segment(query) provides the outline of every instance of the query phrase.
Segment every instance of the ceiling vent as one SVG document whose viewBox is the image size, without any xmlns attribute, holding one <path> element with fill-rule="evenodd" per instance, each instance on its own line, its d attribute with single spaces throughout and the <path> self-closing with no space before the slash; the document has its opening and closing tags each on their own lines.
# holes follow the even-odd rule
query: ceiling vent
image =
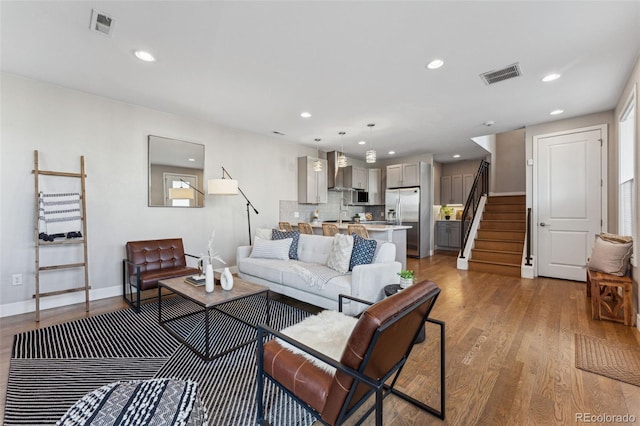
<svg viewBox="0 0 640 426">
<path fill-rule="evenodd" d="M 488 72 L 481 74 L 480 77 L 482 78 L 486 85 L 494 84 L 502 81 L 520 76 L 522 73 L 520 68 L 519 63 L 515 63 L 502 69 Z"/>
<path fill-rule="evenodd" d="M 111 35 L 115 21 L 109 16 L 93 8 L 91 17 L 90 28 L 93 31 L 109 36 Z"/>
</svg>

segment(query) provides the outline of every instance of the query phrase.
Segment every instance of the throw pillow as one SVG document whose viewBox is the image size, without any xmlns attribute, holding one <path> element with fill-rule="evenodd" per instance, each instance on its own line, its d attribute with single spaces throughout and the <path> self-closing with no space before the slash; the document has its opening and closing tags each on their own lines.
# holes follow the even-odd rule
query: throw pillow
<svg viewBox="0 0 640 426">
<path fill-rule="evenodd" d="M 595 242 L 588 264 L 588 268 L 594 270 L 618 276 L 624 276 L 628 267 L 628 263 L 632 253 L 632 241 L 620 242 L 625 240 L 620 237 L 614 238 L 607 234 L 596 236 Z"/>
<path fill-rule="evenodd" d="M 289 260 L 289 252 L 293 239 L 291 238 L 276 240 L 265 240 L 255 236 L 254 242 L 250 256 L 252 258 L 276 259 Z"/>
<path fill-rule="evenodd" d="M 278 229 L 272 229 L 272 239 L 275 240 L 290 238 L 293 240 L 290 247 L 289 254 L 289 258 L 294 260 L 298 260 L 298 254 L 297 256 L 298 249 L 299 235 L 299 231 L 282 231 Z"/>
<path fill-rule="evenodd" d="M 343 274 L 348 272 L 354 244 L 353 236 L 337 233 L 333 238 L 332 244 L 327 263 L 327 266 L 332 269 Z"/>
<path fill-rule="evenodd" d="M 363 238 L 358 235 L 354 233 L 352 235 L 354 239 L 354 243 L 349 267 L 349 270 L 353 270 L 355 266 L 364 264 L 368 264 L 372 263 L 374 257 L 377 244 L 377 240 L 367 239 Z"/>
</svg>

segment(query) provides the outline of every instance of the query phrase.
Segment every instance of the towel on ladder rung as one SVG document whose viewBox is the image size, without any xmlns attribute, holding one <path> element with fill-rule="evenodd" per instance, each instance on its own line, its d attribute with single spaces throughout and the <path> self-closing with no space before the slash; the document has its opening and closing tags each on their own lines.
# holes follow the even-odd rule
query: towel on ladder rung
<svg viewBox="0 0 640 426">
<path fill-rule="evenodd" d="M 80 197 L 80 193 L 47 193 L 39 192 L 39 232 L 43 232 L 49 235 L 72 232 L 79 232 L 82 228 L 81 220 Z"/>
</svg>

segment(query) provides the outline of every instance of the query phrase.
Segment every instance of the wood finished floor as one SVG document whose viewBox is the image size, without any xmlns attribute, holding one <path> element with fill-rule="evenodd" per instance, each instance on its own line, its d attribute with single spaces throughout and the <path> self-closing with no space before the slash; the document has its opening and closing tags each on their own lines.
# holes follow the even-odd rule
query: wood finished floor
<svg viewBox="0 0 640 426">
<path fill-rule="evenodd" d="M 442 291 L 431 317 L 446 321 L 446 379 L 447 393 L 446 421 L 441 421 L 392 396 L 387 397 L 384 406 L 384 423 L 388 425 L 554 425 L 575 424 L 577 412 L 595 415 L 633 415 L 640 424 L 640 388 L 574 368 L 574 333 L 580 333 L 626 344 L 640 344 L 640 334 L 637 329 L 610 322 L 591 320 L 590 308 L 583 283 L 542 278 L 530 280 L 455 269 L 456 258 L 447 253 L 420 260 L 408 259 L 407 267 L 416 271 L 419 280 L 430 279 L 441 287 Z M 432 405 L 438 405 L 438 327 L 427 325 L 427 342 L 416 345 L 399 383 L 401 389 Z M 0 367 L 0 416 L 4 415 L 4 404 L 13 335 L 36 327 L 33 313 L 0 319 L 1 356 Z M 40 327 L 86 317 L 82 304 L 43 312 Z M 92 302 L 90 315 L 126 308 L 119 297 Z M 369 418 L 364 424 L 373 425 L 373 418 Z"/>
</svg>

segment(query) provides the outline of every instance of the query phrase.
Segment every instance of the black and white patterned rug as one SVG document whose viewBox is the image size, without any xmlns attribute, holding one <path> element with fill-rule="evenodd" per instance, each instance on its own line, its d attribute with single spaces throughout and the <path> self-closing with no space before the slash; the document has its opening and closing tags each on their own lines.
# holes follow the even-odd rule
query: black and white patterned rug
<svg viewBox="0 0 640 426">
<path fill-rule="evenodd" d="M 256 342 L 210 362 L 203 361 L 159 326 L 157 304 L 146 304 L 139 315 L 127 309 L 15 335 L 8 381 L 4 425 L 51 425 L 61 418 L 67 409 L 86 394 L 111 382 L 167 377 L 196 381 L 199 385 L 199 393 L 208 411 L 209 425 L 254 425 L 256 421 Z M 315 419 L 288 396 L 266 380 L 265 385 L 265 406 L 271 425 L 311 425 Z M 225 348 L 256 337 L 256 330 L 214 310 L 211 323 L 214 348 Z M 255 324 L 265 321 L 264 297 L 258 296 L 226 304 L 222 308 Z M 270 302 L 270 325 L 276 329 L 281 329 L 303 320 L 309 313 L 274 300 Z M 201 316 L 192 316 L 175 325 L 175 330 L 197 346 L 204 340 L 204 326 Z M 163 316 L 191 312 L 196 306 L 177 297 L 163 300 Z"/>
</svg>

